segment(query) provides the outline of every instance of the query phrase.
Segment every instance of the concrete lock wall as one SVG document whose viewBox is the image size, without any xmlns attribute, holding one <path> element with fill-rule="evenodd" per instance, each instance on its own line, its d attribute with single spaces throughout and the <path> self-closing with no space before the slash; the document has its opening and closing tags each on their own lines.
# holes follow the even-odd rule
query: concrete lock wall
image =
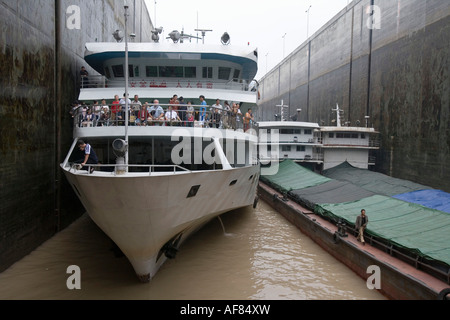
<svg viewBox="0 0 450 320">
<path fill-rule="evenodd" d="M 116 29 L 124 30 L 123 1 L 104 0 L 96 1 L 68 0 L 52 0 L 30 1 L 0 0 L 0 20 L 2 25 L 0 47 L 0 150 L 1 154 L 0 169 L 0 272 L 4 270 L 79 217 L 85 211 L 62 174 L 59 165 L 64 158 L 72 142 L 72 127 L 69 112 L 71 103 L 77 99 L 79 91 L 79 70 L 83 64 L 91 74 L 95 74 L 83 60 L 85 41 L 114 41 L 112 34 Z M 129 19 L 128 31 L 135 31 L 137 41 L 150 41 L 152 25 L 143 0 L 129 0 L 130 14 L 136 14 L 136 19 Z"/>
<path fill-rule="evenodd" d="M 344 111 L 343 123 L 347 121 L 352 125 L 365 125 L 365 116 L 369 116 L 369 125 L 380 131 L 381 149 L 377 155 L 376 170 L 400 178 L 411 180 L 450 192 L 450 92 L 449 69 L 450 27 L 450 2 L 443 0 L 360 0 L 355 0 L 344 9 L 260 80 L 257 120 L 274 120 L 274 114 L 280 114 L 280 109 L 276 107 L 282 101 L 288 106 L 290 116 L 297 115 L 297 109 L 302 109 L 299 120 L 316 122 L 322 125 L 331 125 L 335 116 L 331 110 L 337 103 Z"/>
</svg>

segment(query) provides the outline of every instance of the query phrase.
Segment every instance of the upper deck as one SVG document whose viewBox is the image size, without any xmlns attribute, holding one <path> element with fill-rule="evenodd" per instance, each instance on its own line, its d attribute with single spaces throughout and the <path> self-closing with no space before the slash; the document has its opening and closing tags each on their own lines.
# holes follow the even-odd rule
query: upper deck
<svg viewBox="0 0 450 320">
<path fill-rule="evenodd" d="M 252 103 L 256 103 L 256 89 L 253 81 L 257 71 L 257 51 L 247 48 L 219 45 L 208 45 L 188 43 L 130 43 L 128 51 L 128 86 L 132 89 L 134 94 L 147 98 L 155 97 L 160 98 L 170 98 L 175 93 L 186 98 L 197 98 L 201 94 L 212 100 L 218 99 Z M 125 49 L 123 43 L 86 43 L 85 61 L 102 76 L 90 76 L 81 83 L 80 100 L 91 100 L 111 97 L 118 91 L 113 88 L 125 88 Z"/>
</svg>

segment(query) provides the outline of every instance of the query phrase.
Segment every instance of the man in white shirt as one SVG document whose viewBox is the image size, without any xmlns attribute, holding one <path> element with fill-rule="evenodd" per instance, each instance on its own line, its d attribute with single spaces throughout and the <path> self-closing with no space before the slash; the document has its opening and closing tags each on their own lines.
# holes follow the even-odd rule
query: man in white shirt
<svg viewBox="0 0 450 320">
<path fill-rule="evenodd" d="M 122 119 L 125 119 L 126 102 L 125 96 L 127 95 L 124 93 L 122 98 L 119 103 L 120 103 L 121 109 Z M 132 103 L 130 99 L 128 98 L 127 97 L 128 103 L 128 111 L 130 111 L 131 107 L 131 103 Z"/>
<path fill-rule="evenodd" d="M 168 110 L 165 115 L 165 120 L 168 121 L 168 125 L 176 125 L 172 123 L 175 122 L 181 121 L 181 120 L 176 112 L 172 110 L 172 106 L 170 104 L 168 107 Z"/>
<path fill-rule="evenodd" d="M 221 104 L 220 103 L 220 99 L 216 99 L 216 103 L 215 104 L 211 106 L 211 116 L 212 126 L 217 128 L 221 127 L 221 113 L 223 108 Z"/>
</svg>

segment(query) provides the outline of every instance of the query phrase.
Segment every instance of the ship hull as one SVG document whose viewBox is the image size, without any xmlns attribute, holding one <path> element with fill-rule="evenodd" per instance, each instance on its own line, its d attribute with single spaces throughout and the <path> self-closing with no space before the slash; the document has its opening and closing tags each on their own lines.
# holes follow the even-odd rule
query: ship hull
<svg viewBox="0 0 450 320">
<path fill-rule="evenodd" d="M 259 175 L 259 166 L 248 166 L 226 170 L 191 171 L 178 173 L 127 174 L 120 176 L 100 172 L 93 174 L 80 170 L 63 169 L 68 180 L 94 222 L 114 241 L 131 263 L 139 279 L 143 282 L 148 282 L 156 273 L 167 257 L 176 252 L 183 241 L 207 222 L 223 213 L 235 209 L 252 205 L 256 198 L 256 192 Z"/>
</svg>

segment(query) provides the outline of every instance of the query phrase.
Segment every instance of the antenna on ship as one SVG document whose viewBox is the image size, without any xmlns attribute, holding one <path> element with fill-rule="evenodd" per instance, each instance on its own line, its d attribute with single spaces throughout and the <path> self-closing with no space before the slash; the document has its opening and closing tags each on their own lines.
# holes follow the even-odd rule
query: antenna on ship
<svg viewBox="0 0 450 320">
<path fill-rule="evenodd" d="M 210 32 L 214 30 L 208 29 L 195 29 L 195 31 L 201 31 L 202 35 L 202 42 L 204 45 L 204 40 L 206 33 L 206 32 Z"/>
<path fill-rule="evenodd" d="M 286 121 L 286 120 L 288 116 L 287 112 L 286 111 L 289 107 L 288 105 L 284 105 L 284 100 L 281 100 L 281 105 L 276 105 L 276 107 L 280 107 L 281 122 L 282 121 Z"/>
<path fill-rule="evenodd" d="M 336 105 L 336 109 L 332 109 L 332 111 L 336 111 L 336 123 L 337 127 L 341 127 L 341 123 L 340 114 L 342 110 L 339 109 L 339 105 L 337 103 Z"/>
</svg>

